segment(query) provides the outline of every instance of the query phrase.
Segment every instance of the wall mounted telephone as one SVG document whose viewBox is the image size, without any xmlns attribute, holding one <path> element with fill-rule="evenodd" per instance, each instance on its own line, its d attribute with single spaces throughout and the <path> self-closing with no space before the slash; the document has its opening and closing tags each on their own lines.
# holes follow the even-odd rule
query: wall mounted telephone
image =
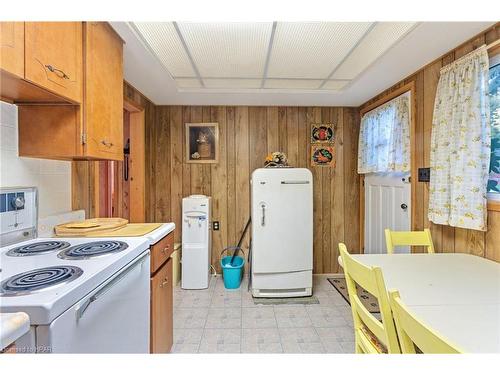
<svg viewBox="0 0 500 375">
<path fill-rule="evenodd" d="M 129 165 L 130 145 L 130 138 L 128 138 L 125 145 L 124 150 L 124 180 L 127 181 L 128 181 L 129 177 Z"/>
</svg>

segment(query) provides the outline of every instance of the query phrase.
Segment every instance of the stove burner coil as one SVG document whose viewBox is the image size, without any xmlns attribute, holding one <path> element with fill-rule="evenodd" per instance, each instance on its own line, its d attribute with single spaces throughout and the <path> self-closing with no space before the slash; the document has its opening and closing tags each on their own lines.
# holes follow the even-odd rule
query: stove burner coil
<svg viewBox="0 0 500 375">
<path fill-rule="evenodd" d="M 50 267 L 36 269 L 18 274 L 11 277 L 2 282 L 0 286 L 0 295 L 5 296 L 16 296 L 30 294 L 33 292 L 38 292 L 57 286 L 68 283 L 76 279 L 82 275 L 83 271 L 81 268 L 72 266 L 52 266 Z"/>
<path fill-rule="evenodd" d="M 70 260 L 83 259 L 87 259 L 106 255 L 119 252 L 124 250 L 128 248 L 128 244 L 124 242 L 120 241 L 111 241 L 108 240 L 104 241 L 99 241 L 86 243 L 70 247 L 60 252 L 57 256 L 62 259 Z"/>
<path fill-rule="evenodd" d="M 8 256 L 18 256 L 16 257 L 25 256 L 30 256 L 44 254 L 49 253 L 55 251 L 59 251 L 67 248 L 71 245 L 67 242 L 63 241 L 45 241 L 41 242 L 36 242 L 14 248 L 10 250 L 5 254 Z"/>
</svg>

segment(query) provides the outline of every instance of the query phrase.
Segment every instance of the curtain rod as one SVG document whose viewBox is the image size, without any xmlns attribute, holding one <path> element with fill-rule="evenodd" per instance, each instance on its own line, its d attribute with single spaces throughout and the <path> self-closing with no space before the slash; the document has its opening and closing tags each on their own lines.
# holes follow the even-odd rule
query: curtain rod
<svg viewBox="0 0 500 375">
<path fill-rule="evenodd" d="M 500 44 L 500 39 L 497 39 L 497 40 L 489 44 L 488 45 L 484 44 L 480 46 L 468 53 L 460 57 L 455 60 L 444 66 L 440 69 L 440 72 L 442 72 L 457 64 L 458 62 L 462 61 L 475 53 L 477 50 L 482 49 L 488 50 L 493 48 Z"/>
</svg>

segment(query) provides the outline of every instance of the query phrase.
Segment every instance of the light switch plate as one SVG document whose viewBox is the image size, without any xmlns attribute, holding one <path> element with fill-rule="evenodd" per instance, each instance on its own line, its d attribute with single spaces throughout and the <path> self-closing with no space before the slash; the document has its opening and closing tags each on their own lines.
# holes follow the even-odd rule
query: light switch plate
<svg viewBox="0 0 500 375">
<path fill-rule="evenodd" d="M 430 168 L 418 168 L 418 181 L 421 182 L 429 182 L 430 180 Z"/>
</svg>

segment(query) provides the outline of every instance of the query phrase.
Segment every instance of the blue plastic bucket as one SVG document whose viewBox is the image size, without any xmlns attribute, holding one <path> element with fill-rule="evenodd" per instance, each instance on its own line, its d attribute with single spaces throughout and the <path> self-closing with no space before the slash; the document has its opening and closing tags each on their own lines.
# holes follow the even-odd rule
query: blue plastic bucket
<svg viewBox="0 0 500 375">
<path fill-rule="evenodd" d="M 231 261 L 232 256 L 226 256 L 221 259 L 221 265 L 223 273 L 223 279 L 225 288 L 230 289 L 235 289 L 239 288 L 241 283 L 244 263 L 244 258 L 236 256 L 232 266 Z"/>
</svg>

